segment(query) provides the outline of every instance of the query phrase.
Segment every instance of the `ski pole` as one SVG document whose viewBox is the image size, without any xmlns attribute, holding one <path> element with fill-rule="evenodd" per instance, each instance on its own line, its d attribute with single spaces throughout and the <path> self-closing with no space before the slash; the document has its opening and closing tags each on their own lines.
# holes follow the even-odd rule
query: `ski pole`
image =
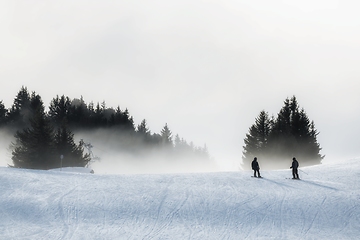
<svg viewBox="0 0 360 240">
<path fill-rule="evenodd" d="M 304 170 L 299 169 L 299 170 L 307 175 L 309 174 L 303 171 Z"/>
</svg>

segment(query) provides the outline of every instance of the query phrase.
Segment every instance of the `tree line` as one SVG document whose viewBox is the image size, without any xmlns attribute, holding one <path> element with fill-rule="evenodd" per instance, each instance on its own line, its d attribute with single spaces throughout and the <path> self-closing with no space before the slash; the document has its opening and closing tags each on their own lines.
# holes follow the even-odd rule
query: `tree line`
<svg viewBox="0 0 360 240">
<path fill-rule="evenodd" d="M 15 141 L 11 143 L 11 148 L 13 167 L 39 169 L 48 169 L 60 167 L 83 166 L 88 165 L 92 158 L 91 153 L 84 153 L 84 141 L 80 140 L 78 144 L 74 142 L 74 134 L 85 131 L 90 132 L 101 129 L 103 138 L 111 138 L 113 144 L 116 149 L 134 154 L 146 155 L 154 152 L 159 152 L 170 158 L 176 158 L 187 157 L 201 159 L 206 161 L 210 159 L 206 146 L 197 148 L 193 143 L 189 143 L 178 135 L 174 136 L 166 123 L 160 133 L 152 133 L 149 128 L 144 118 L 139 125 L 135 126 L 133 118 L 127 109 L 121 110 L 119 106 L 115 109 L 111 107 L 106 107 L 105 102 L 95 104 L 91 102 L 87 104 L 82 97 L 73 99 L 63 95 L 57 96 L 51 100 L 48 111 L 46 111 L 41 96 L 34 92 L 29 92 L 27 87 L 22 86 L 15 98 L 13 104 L 8 110 L 0 100 L 0 128 L 14 134 Z"/>
<path fill-rule="evenodd" d="M 317 141 L 318 132 L 315 127 L 314 121 L 311 122 L 304 109 L 299 107 L 296 97 L 289 98 L 285 98 L 284 105 L 281 109 L 276 118 L 274 116 L 270 117 L 268 113 L 263 110 L 256 118 L 254 123 L 249 129 L 244 140 L 243 153 L 243 169 L 250 169 L 250 164 L 254 157 L 257 157 L 263 166 L 270 169 L 288 167 L 290 161 L 294 156 L 299 160 L 302 166 L 320 164 L 324 156 L 320 154 L 321 149 L 320 145 Z"/>
</svg>

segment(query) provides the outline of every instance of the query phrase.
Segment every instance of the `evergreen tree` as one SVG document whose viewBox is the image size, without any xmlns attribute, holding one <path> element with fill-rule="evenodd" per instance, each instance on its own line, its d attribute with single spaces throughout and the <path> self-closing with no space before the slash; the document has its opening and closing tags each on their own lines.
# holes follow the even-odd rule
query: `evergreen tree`
<svg viewBox="0 0 360 240">
<path fill-rule="evenodd" d="M 161 141 L 164 146 L 172 146 L 172 134 L 169 128 L 168 127 L 167 122 L 161 131 L 161 139 L 162 139 Z"/>
<path fill-rule="evenodd" d="M 48 115 L 51 121 L 56 127 L 60 127 L 63 121 L 68 121 L 68 116 L 71 105 L 71 100 L 63 95 L 59 98 L 58 94 L 55 99 L 54 97 L 50 103 Z"/>
<path fill-rule="evenodd" d="M 141 136 L 146 137 L 150 135 L 151 134 L 149 128 L 148 128 L 146 119 L 143 119 L 141 123 L 137 126 L 137 134 L 138 132 Z"/>
<path fill-rule="evenodd" d="M 35 117 L 38 113 L 38 111 L 39 111 L 44 114 L 45 118 L 46 117 L 45 112 L 45 110 L 42 99 L 41 99 L 40 95 L 39 95 L 34 92 L 32 92 L 30 98 L 29 110 L 28 118 L 31 119 Z"/>
<path fill-rule="evenodd" d="M 105 105 L 100 106 L 100 105 L 101 104 L 97 103 L 95 110 L 94 120 L 93 121 L 94 127 L 103 127 L 105 126 L 107 121 L 106 120 L 104 116 Z"/>
<path fill-rule="evenodd" d="M 316 159 L 319 163 L 325 156 L 320 154 L 320 152 L 322 149 L 317 141 L 317 135 L 320 133 L 315 129 L 315 125 L 313 121 L 311 121 L 310 126 L 310 133 L 307 139 L 306 138 L 307 142 L 306 148 L 307 147 L 304 152 L 304 158 L 312 160 Z"/>
<path fill-rule="evenodd" d="M 277 159 L 278 162 L 283 162 L 282 165 L 285 166 L 291 158 L 295 156 L 301 161 L 303 166 L 315 164 L 320 164 L 323 157 L 319 153 L 321 149 L 316 140 L 317 133 L 314 128 L 315 134 L 311 134 L 311 123 L 304 109 L 300 109 L 296 98 L 294 95 L 290 100 L 286 98 L 284 105 L 279 114 L 275 126 L 284 126 L 281 128 L 274 128 L 269 138 L 269 144 L 271 147 L 272 152 L 269 152 L 270 158 Z"/>
<path fill-rule="evenodd" d="M 53 129 L 50 124 L 46 117 L 44 112 L 44 108 L 41 100 L 34 114 L 34 117 L 30 121 L 30 127 L 25 129 L 22 131 L 18 131 L 15 135 L 16 142 L 12 144 L 13 149 L 12 152 L 12 159 L 15 167 L 21 168 L 44 169 L 48 169 L 53 168 L 57 166 L 55 162 L 54 155 L 54 148 Z"/>
<path fill-rule="evenodd" d="M 181 140 L 179 135 L 177 134 L 176 134 L 174 142 L 174 147 L 177 148 L 181 146 Z"/>
<path fill-rule="evenodd" d="M 293 155 L 292 151 L 294 143 L 294 137 L 291 131 L 291 107 L 292 107 L 289 99 L 287 98 L 284 102 L 284 106 L 282 107 L 275 120 L 272 128 L 268 137 L 268 151 L 266 152 L 268 161 L 275 161 L 280 158 L 286 161 L 289 158 Z"/>
<path fill-rule="evenodd" d="M 134 122 L 133 118 L 130 114 L 127 108 L 126 108 L 124 112 L 122 114 L 122 118 L 121 125 L 123 125 L 125 129 L 133 131 L 135 131 Z"/>
<path fill-rule="evenodd" d="M 157 136 L 154 136 L 152 137 L 151 133 L 147 125 L 147 122 L 144 118 L 139 125 L 137 127 L 136 132 L 137 136 L 141 142 L 148 145 L 151 144 L 156 143 L 157 140 L 160 139 L 160 134 L 157 138 Z M 143 147 L 145 146 L 144 144 Z"/>
<path fill-rule="evenodd" d="M 152 147 L 154 149 L 158 149 L 160 151 L 164 150 L 164 146 L 165 148 L 166 146 L 163 142 L 163 140 L 162 135 L 161 135 L 157 133 L 154 133 L 150 135 L 147 142 L 146 141 L 147 147 Z M 163 148 L 161 148 L 162 146 Z"/>
<path fill-rule="evenodd" d="M 8 112 L 6 108 L 5 107 L 5 106 L 1 100 L 0 103 L 0 127 L 6 126 L 5 125 L 7 121 L 7 114 Z"/>
<path fill-rule="evenodd" d="M 29 113 L 30 99 L 30 95 L 26 87 L 22 86 L 20 90 L 14 100 L 14 102 L 8 114 L 8 122 L 10 123 L 11 127 L 19 128 L 28 127 L 29 125 Z"/>
<path fill-rule="evenodd" d="M 251 162 L 255 156 L 259 157 L 261 159 L 266 154 L 268 139 L 271 129 L 272 125 L 272 121 L 269 117 L 268 113 L 263 110 L 255 120 L 255 124 L 254 124 L 249 128 L 249 132 L 244 140 L 245 144 L 243 147 L 243 165 L 246 169 L 249 167 Z"/>
<path fill-rule="evenodd" d="M 55 140 L 56 154 L 59 158 L 62 156 L 61 166 L 58 167 L 84 167 L 88 164 L 91 159 L 89 154 L 84 154 L 84 149 L 81 142 L 77 146 L 74 141 L 74 136 L 72 132 L 67 128 L 65 122 L 57 131 L 55 135 Z"/>
<path fill-rule="evenodd" d="M 79 98 L 81 99 L 74 99 L 71 101 L 71 105 L 69 110 L 68 119 L 70 125 L 71 123 L 71 126 L 81 128 L 85 128 L 89 127 L 90 118 L 90 114 L 86 105 L 83 99 L 83 97 Z"/>
</svg>

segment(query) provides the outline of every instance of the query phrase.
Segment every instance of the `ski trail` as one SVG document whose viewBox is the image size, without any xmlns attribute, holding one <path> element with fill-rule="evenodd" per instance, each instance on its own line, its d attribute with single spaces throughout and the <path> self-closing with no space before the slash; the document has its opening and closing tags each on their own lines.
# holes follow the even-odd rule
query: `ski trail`
<svg viewBox="0 0 360 240">
<path fill-rule="evenodd" d="M 314 223 L 318 217 L 320 213 L 321 209 L 321 206 L 325 203 L 326 199 L 326 196 L 325 196 L 322 201 L 320 205 L 318 206 L 320 207 L 316 209 L 318 209 L 315 213 L 310 222 L 308 226 L 303 228 L 302 231 L 305 236 L 307 236 L 309 231 L 313 229 L 312 228 L 314 224 Z"/>
<path fill-rule="evenodd" d="M 63 199 L 75 191 L 77 187 L 76 186 L 72 188 L 64 194 L 61 195 L 60 198 L 56 197 L 51 197 L 50 200 L 52 202 L 57 202 L 58 207 L 58 211 L 60 219 L 62 222 L 62 235 L 61 239 L 71 239 L 71 235 L 74 233 L 70 230 L 71 228 L 72 222 L 70 218 L 69 219 L 69 214 L 71 211 L 69 208 L 68 204 L 65 204 Z"/>
<path fill-rule="evenodd" d="M 168 182 L 163 188 L 160 194 L 161 200 L 157 206 L 157 209 L 154 223 L 150 229 L 148 233 L 143 236 L 143 239 L 152 239 L 156 238 L 161 235 L 162 231 L 171 225 L 175 217 L 179 212 L 184 205 L 188 200 L 189 195 L 188 195 L 187 191 L 182 191 L 182 189 L 176 190 L 178 193 L 177 197 L 179 200 L 174 199 L 172 192 L 176 189 L 172 187 L 174 183 L 174 179 L 166 179 Z"/>
<path fill-rule="evenodd" d="M 303 208 L 298 206 L 297 195 L 301 195 L 298 190 L 299 189 L 298 184 L 301 182 L 289 182 L 280 176 L 280 178 L 276 172 L 273 174 L 264 172 L 265 177 L 263 179 L 266 183 L 267 190 L 259 186 L 259 189 L 255 189 L 254 191 L 258 191 L 263 197 L 258 205 L 251 211 L 247 213 L 247 218 L 248 218 L 255 214 L 255 218 L 254 227 L 245 235 L 245 239 L 252 239 L 261 236 L 271 236 L 278 239 L 285 239 L 292 238 L 293 234 L 292 230 L 293 226 L 289 225 L 290 221 L 296 223 L 296 226 L 300 228 L 306 226 L 306 222 L 297 216 L 306 216 Z"/>
</svg>

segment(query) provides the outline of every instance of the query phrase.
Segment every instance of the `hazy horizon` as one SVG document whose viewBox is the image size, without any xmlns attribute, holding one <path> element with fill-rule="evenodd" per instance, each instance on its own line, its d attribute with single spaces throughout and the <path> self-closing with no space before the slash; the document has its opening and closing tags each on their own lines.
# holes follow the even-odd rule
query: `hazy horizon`
<svg viewBox="0 0 360 240">
<path fill-rule="evenodd" d="M 198 158 L 194 155 L 188 155 L 184 152 L 179 152 L 178 156 L 170 152 L 164 151 L 159 147 L 149 148 L 140 142 L 135 141 L 126 135 L 117 135 L 122 133 L 114 130 L 98 128 L 90 130 L 74 130 L 74 139 L 77 144 L 81 140 L 92 145 L 90 151 L 84 146 L 84 153 L 90 153 L 92 160 L 88 167 L 92 169 L 99 174 L 140 174 L 179 173 L 212 172 L 248 170 L 247 166 L 243 167 L 241 158 L 233 168 L 225 169 L 221 166 L 221 159 L 216 159 L 210 154 L 210 159 Z M 15 141 L 14 136 L 6 130 L 0 129 L 0 146 L 3 146 L 0 150 L 0 166 L 12 165 L 11 156 L 10 144 Z M 291 164 L 292 159 L 278 159 L 273 156 L 261 156 L 257 158 L 260 165 L 261 171 L 280 169 L 287 169 Z M 299 160 L 301 167 L 312 165 L 310 162 L 303 162 L 301 158 Z M 325 159 L 321 163 L 330 163 L 332 159 Z M 131 140 L 131 149 L 125 149 L 129 144 Z M 346 160 L 350 160 L 345 158 L 338 158 L 337 161 Z M 60 166 L 60 157 L 59 159 L 59 168 Z"/>
</svg>

